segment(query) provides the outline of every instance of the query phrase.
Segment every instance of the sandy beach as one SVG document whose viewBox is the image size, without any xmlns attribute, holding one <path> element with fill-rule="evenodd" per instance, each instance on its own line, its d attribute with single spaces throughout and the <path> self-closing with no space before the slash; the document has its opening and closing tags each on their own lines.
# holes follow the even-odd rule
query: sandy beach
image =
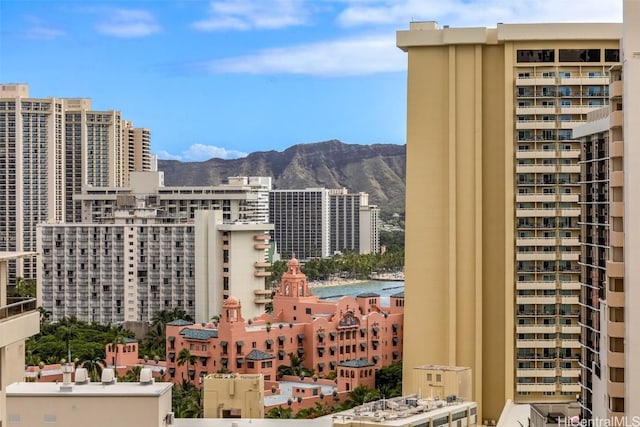
<svg viewBox="0 0 640 427">
<path fill-rule="evenodd" d="M 312 281 L 308 282 L 309 287 L 312 288 L 327 287 L 347 285 L 368 282 L 369 280 L 350 279 L 338 278 L 328 280 L 320 281 Z"/>
</svg>

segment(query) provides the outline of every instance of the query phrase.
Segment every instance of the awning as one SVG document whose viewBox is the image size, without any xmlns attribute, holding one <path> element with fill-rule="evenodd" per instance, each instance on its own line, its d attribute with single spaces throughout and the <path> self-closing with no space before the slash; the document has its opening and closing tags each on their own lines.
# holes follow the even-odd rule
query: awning
<svg viewBox="0 0 640 427">
<path fill-rule="evenodd" d="M 331 346 L 330 349 L 332 351 L 336 351 L 337 347 L 335 346 Z"/>
<path fill-rule="evenodd" d="M 325 367 L 325 363 L 324 362 L 320 362 L 319 364 L 318 362 L 318 366 L 319 370 L 323 369 Z"/>
<path fill-rule="evenodd" d="M 379 356 L 375 355 L 372 358 L 373 362 L 376 363 L 378 362 L 379 358 Z"/>
<path fill-rule="evenodd" d="M 171 375 L 175 374 L 175 368 L 171 367 L 170 369 L 169 367 L 169 372 Z"/>
<path fill-rule="evenodd" d="M 336 362 L 335 361 L 331 361 L 330 364 L 330 368 L 333 369 L 335 368 L 336 364 Z"/>
<path fill-rule="evenodd" d="M 242 357 L 238 357 L 240 358 L 237 358 L 237 362 L 238 364 L 242 364 L 244 360 Z"/>
<path fill-rule="evenodd" d="M 360 342 L 360 346 L 362 350 L 366 349 L 366 343 L 362 342 L 361 344 Z"/>
<path fill-rule="evenodd" d="M 298 348 L 297 351 L 299 354 L 303 354 L 304 353 L 304 349 L 302 348 Z"/>
<path fill-rule="evenodd" d="M 393 344 L 397 344 L 399 340 L 399 338 L 397 337 L 393 337 L 392 340 Z"/>
<path fill-rule="evenodd" d="M 399 356 L 399 352 L 397 351 L 393 351 L 392 353 L 394 357 L 398 357 Z"/>
<path fill-rule="evenodd" d="M 226 341 L 221 341 L 220 344 L 222 347 L 226 347 L 228 344 L 228 342 Z"/>
<path fill-rule="evenodd" d="M 285 336 L 278 336 L 278 339 L 280 342 L 284 342 L 286 338 Z"/>
<path fill-rule="evenodd" d="M 322 333 L 318 333 L 318 338 L 323 339 L 324 339 L 325 335 L 325 334 L 321 332 Z"/>
<path fill-rule="evenodd" d="M 360 328 L 361 335 L 362 333 L 363 335 L 366 334 L 367 330 L 366 328 Z"/>
<path fill-rule="evenodd" d="M 282 351 L 278 351 L 278 353 L 280 357 L 284 357 L 285 356 L 285 352 L 281 350 Z"/>
<path fill-rule="evenodd" d="M 379 327 L 373 327 L 372 329 L 374 333 L 380 332 L 379 331 Z"/>
<path fill-rule="evenodd" d="M 175 352 L 169 352 L 169 358 L 174 358 L 175 356 Z"/>
<path fill-rule="evenodd" d="M 325 350 L 324 348 L 319 348 L 317 349 L 319 354 L 319 355 L 323 355 Z"/>
<path fill-rule="evenodd" d="M 274 341 L 271 339 L 267 339 L 266 342 L 268 345 L 272 345 Z"/>
<path fill-rule="evenodd" d="M 394 323 L 392 326 L 394 330 L 397 330 L 399 328 L 399 324 L 398 323 Z"/>
<path fill-rule="evenodd" d="M 329 334 L 330 336 L 335 338 L 337 334 L 337 332 L 330 332 Z"/>
<path fill-rule="evenodd" d="M 297 335 L 298 339 L 302 340 L 303 338 L 304 340 L 304 333 L 300 333 Z"/>
<path fill-rule="evenodd" d="M 168 339 L 170 341 L 175 341 L 175 336 L 169 336 Z"/>
<path fill-rule="evenodd" d="M 240 340 L 236 342 L 236 345 L 240 347 L 242 347 L 244 345 L 244 341 Z"/>
</svg>

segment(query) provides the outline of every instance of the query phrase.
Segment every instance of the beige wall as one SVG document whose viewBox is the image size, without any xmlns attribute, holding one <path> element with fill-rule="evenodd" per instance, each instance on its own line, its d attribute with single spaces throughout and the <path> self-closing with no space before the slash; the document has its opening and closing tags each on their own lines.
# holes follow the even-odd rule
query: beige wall
<svg viewBox="0 0 640 427">
<path fill-rule="evenodd" d="M 640 272 L 640 265 L 637 261 L 640 256 L 640 224 L 637 219 L 640 215 L 640 193 L 637 186 L 640 181 L 640 148 L 638 144 L 640 132 L 640 124 L 637 119 L 640 113 L 640 36 L 638 25 L 640 21 L 640 0 L 625 0 L 624 5 L 624 19 L 625 23 L 623 36 L 624 80 L 624 200 L 625 230 L 624 242 L 625 252 L 624 256 L 625 280 L 625 322 L 626 326 L 625 337 L 625 410 L 627 417 L 640 416 L 640 333 L 638 329 L 640 322 L 640 311 L 636 308 L 640 298 L 640 288 L 637 283 Z"/>
<path fill-rule="evenodd" d="M 223 410 L 235 410 L 240 412 L 241 418 L 264 418 L 264 378 L 261 374 L 255 375 L 223 374 L 212 374 L 205 377 L 203 384 L 203 402 L 204 418 L 223 418 Z"/>
<path fill-rule="evenodd" d="M 104 395 L 88 396 L 63 395 L 59 396 L 8 395 L 7 402 L 9 426 L 17 425 L 34 427 L 54 425 L 69 427 L 106 427 L 134 425 L 138 427 L 166 427 L 165 417 L 171 410 L 171 392 L 157 396 L 136 397 L 128 396 L 108 396 Z M 12 419 L 20 422 L 11 422 Z"/>
<path fill-rule="evenodd" d="M 405 350 L 404 394 L 416 392 L 410 368 L 425 364 L 441 364 L 472 367 L 474 398 L 491 417 L 497 419 L 511 388 L 505 388 L 512 380 L 513 361 L 505 351 L 505 342 L 512 334 L 505 324 L 505 242 L 511 237 L 505 233 L 512 216 L 506 214 L 505 177 L 512 173 L 505 162 L 505 153 L 510 153 L 511 146 L 504 142 L 505 90 L 502 47 L 465 45 L 458 46 L 410 47 L 409 54 L 407 139 L 407 204 L 405 336 L 416 337 Z M 492 392 L 485 395 L 483 388 Z"/>
<path fill-rule="evenodd" d="M 413 377 L 422 398 L 436 398 L 444 399 L 448 396 L 453 395 L 465 401 L 470 401 L 472 394 L 472 373 L 470 368 L 429 367 L 429 366 L 413 368 Z"/>
</svg>

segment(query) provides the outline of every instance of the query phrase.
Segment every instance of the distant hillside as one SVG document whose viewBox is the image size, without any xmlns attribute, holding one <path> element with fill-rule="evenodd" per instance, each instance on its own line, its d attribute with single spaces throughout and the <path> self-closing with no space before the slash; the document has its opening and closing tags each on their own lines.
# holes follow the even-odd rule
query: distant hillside
<svg viewBox="0 0 640 427">
<path fill-rule="evenodd" d="M 370 203 L 378 205 L 384 212 L 404 212 L 406 157 L 405 145 L 381 144 L 365 145 L 345 144 L 337 140 L 323 142 L 295 145 L 282 152 L 273 151 L 252 153 L 244 158 L 227 160 L 215 158 L 201 162 L 183 162 L 172 160 L 158 160 L 158 168 L 165 173 L 165 184 L 169 186 L 196 185 L 217 185 L 223 183 L 230 176 L 272 176 L 274 189 L 300 189 L 310 187 L 341 188 L 345 187 L 352 192 L 367 192 L 370 196 Z"/>
</svg>

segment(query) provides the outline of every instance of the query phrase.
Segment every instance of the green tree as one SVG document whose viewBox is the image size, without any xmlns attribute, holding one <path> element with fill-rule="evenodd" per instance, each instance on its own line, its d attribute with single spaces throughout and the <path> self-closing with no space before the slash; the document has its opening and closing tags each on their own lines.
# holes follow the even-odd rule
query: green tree
<svg viewBox="0 0 640 427">
<path fill-rule="evenodd" d="M 381 396 L 387 398 L 396 397 L 402 395 L 402 361 L 394 362 L 387 366 L 382 368 L 376 372 L 376 388 Z"/>
<path fill-rule="evenodd" d="M 304 366 L 304 357 L 299 357 L 293 353 L 289 353 L 290 365 L 280 365 L 278 368 L 278 376 L 280 379 L 283 375 L 304 376 L 313 376 L 314 371 Z"/>
<path fill-rule="evenodd" d="M 82 367 L 86 368 L 89 375 L 91 381 L 97 381 L 100 379 L 102 371 L 104 366 L 106 366 L 106 361 L 101 357 L 96 355 L 94 358 L 87 359 L 82 362 Z"/>
<path fill-rule="evenodd" d="M 197 361 L 197 357 L 194 355 L 190 353 L 189 349 L 185 348 L 183 348 L 178 354 L 178 356 L 176 360 L 178 366 L 182 366 L 186 364 L 191 367 L 195 366 L 195 365 Z M 191 375 L 189 375 L 189 379 L 192 380 Z M 195 367 L 194 370 L 195 372 Z"/>
<path fill-rule="evenodd" d="M 35 298 L 37 293 L 37 283 L 35 279 L 25 279 L 21 277 L 16 277 L 16 281 L 15 290 L 16 295 L 23 298 Z"/>
<path fill-rule="evenodd" d="M 268 412 L 267 410 L 266 418 L 277 419 L 290 419 L 294 418 L 293 412 L 291 408 L 287 407 L 278 406 L 271 408 Z"/>
<path fill-rule="evenodd" d="M 337 406 L 337 409 L 340 411 L 346 410 L 358 406 L 362 405 L 365 403 L 379 399 L 380 395 L 377 390 L 368 387 L 364 385 L 359 385 L 352 390 L 349 394 L 348 398 Z"/>
</svg>

